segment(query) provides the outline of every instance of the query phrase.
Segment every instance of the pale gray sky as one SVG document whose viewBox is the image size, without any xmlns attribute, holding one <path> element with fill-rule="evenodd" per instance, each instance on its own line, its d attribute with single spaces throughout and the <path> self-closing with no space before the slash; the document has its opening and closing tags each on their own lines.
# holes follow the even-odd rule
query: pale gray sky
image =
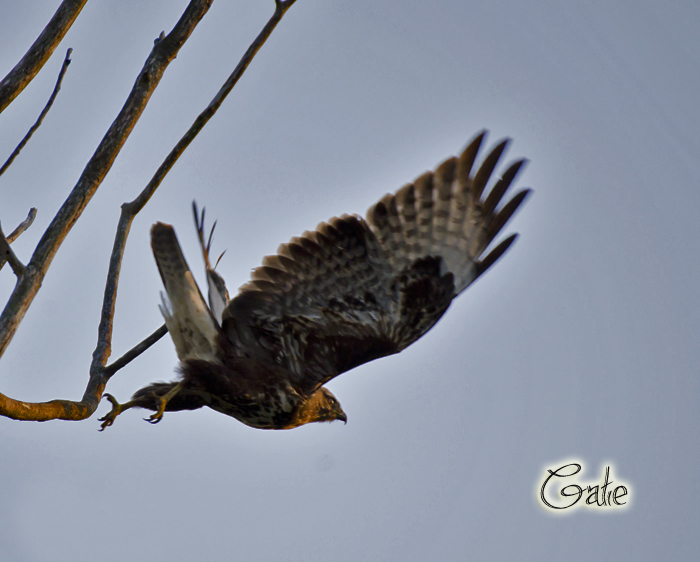
<svg viewBox="0 0 700 562">
<path fill-rule="evenodd" d="M 700 546 L 699 300 L 700 112 L 700 6 L 695 2 L 405 1 L 297 1 L 217 115 L 184 155 L 133 225 L 122 272 L 113 348 L 115 359 L 162 323 L 157 306 L 161 285 L 148 243 L 149 226 L 158 220 L 174 224 L 191 265 L 203 279 L 190 207 L 193 197 L 218 221 L 215 250 L 229 249 L 218 268 L 233 290 L 279 244 L 334 215 L 364 211 L 382 196 L 459 151 L 480 128 L 490 129 L 489 145 L 506 135 L 515 139 L 504 160 L 531 159 L 518 184 L 536 191 L 505 231 L 522 234 L 507 256 L 466 292 L 428 335 L 403 353 L 359 368 L 329 384 L 348 414 L 348 424 L 317 424 L 282 433 L 255 430 L 209 410 L 167 414 L 157 427 L 143 422 L 143 411 L 129 410 L 102 434 L 96 416 L 84 422 L 21 423 L 0 417 L 0 550 L 8 561 L 147 560 L 345 561 L 368 560 L 695 560 Z M 0 392 L 23 400 L 80 399 L 93 349 L 109 255 L 121 204 L 133 198 L 225 79 L 273 10 L 273 1 L 215 2 L 168 71 L 112 171 L 59 252 L 34 303 L 0 364 Z M 73 46 L 73 59 L 58 99 L 41 129 L 0 182 L 0 220 L 8 231 L 23 219 L 31 205 L 40 209 L 35 224 L 12 246 L 25 261 L 115 116 L 160 31 L 170 31 L 187 2 L 90 2 L 40 75 L 0 118 L 0 160 L 6 158 L 38 115 L 52 88 L 66 49 Z M 553 518 L 535 502 L 544 471 L 571 457 L 584 463 L 583 483 L 598 480 L 606 463 L 633 489 L 630 509 L 612 514 L 583 510 Z M 32 0 L 2 7 L 0 76 L 15 65 L 60 3 Z M 107 390 L 123 401 L 148 382 L 171 379 L 177 359 L 170 339 L 165 339 L 112 379 Z M 4 304 L 15 282 L 8 267 L 0 273 L 0 299 Z"/>
</svg>

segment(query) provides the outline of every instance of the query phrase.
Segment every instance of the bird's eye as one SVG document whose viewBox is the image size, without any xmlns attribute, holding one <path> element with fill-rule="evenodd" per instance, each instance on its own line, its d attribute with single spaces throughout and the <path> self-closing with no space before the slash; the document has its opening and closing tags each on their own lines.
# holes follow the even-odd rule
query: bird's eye
<svg viewBox="0 0 700 562">
<path fill-rule="evenodd" d="M 329 404 L 332 406 L 336 404 L 337 403 L 336 399 L 331 397 L 330 399 L 329 397 Z"/>
</svg>

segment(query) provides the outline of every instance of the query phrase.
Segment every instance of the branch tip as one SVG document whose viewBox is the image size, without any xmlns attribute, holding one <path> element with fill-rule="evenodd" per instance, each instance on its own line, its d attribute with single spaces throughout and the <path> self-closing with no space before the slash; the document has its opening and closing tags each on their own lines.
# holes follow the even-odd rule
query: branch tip
<svg viewBox="0 0 700 562">
<path fill-rule="evenodd" d="M 41 112 L 36 122 L 35 122 L 7 160 L 0 169 L 0 176 L 6 171 L 42 123 L 48 112 L 53 104 L 60 89 L 64 76 L 71 61 L 70 56 L 73 49 L 69 47 L 58 75 L 57 81 L 47 103 Z"/>
<path fill-rule="evenodd" d="M 27 218 L 18 225 L 6 238 L 8 243 L 12 243 L 25 231 L 31 226 L 35 218 L 37 213 L 37 209 L 32 207 L 29 212 Z"/>
</svg>

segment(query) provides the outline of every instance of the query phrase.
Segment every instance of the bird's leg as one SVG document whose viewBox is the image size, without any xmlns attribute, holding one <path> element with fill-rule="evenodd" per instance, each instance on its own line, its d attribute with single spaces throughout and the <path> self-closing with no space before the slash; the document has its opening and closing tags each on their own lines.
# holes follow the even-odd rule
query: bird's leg
<svg viewBox="0 0 700 562">
<path fill-rule="evenodd" d="M 144 418 L 147 422 L 154 424 L 158 423 L 162 418 L 166 407 L 169 400 L 173 398 L 182 388 L 185 381 L 181 381 L 165 394 L 156 398 L 156 403 L 158 404 L 158 408 L 156 412 L 148 418 Z"/>
<path fill-rule="evenodd" d="M 111 426 L 118 415 L 130 408 L 139 405 L 137 400 L 132 400 L 123 404 L 119 404 L 115 398 L 110 393 L 105 393 L 103 396 L 109 400 L 112 405 L 112 410 L 106 415 L 98 420 L 103 422 L 99 431 L 103 431 L 107 427 Z"/>
</svg>

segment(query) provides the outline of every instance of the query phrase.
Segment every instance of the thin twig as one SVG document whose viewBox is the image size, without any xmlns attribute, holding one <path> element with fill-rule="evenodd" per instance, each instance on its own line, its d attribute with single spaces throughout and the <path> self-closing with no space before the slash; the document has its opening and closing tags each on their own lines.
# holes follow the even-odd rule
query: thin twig
<svg viewBox="0 0 700 562">
<path fill-rule="evenodd" d="M 8 241 L 4 235 L 0 226 L 0 258 L 4 258 L 9 263 L 18 279 L 22 278 L 26 271 L 26 267 L 19 260 L 12 250 Z"/>
<path fill-rule="evenodd" d="M 13 231 L 11 234 L 6 237 L 7 242 L 10 243 L 14 242 L 22 233 L 30 227 L 34 220 L 36 216 L 37 212 L 37 208 L 31 208 L 28 215 L 26 219 L 19 224 Z M 0 270 L 2 269 L 7 261 L 7 259 L 4 253 L 0 252 Z"/>
<path fill-rule="evenodd" d="M 64 0 L 59 7 L 48 24 L 24 56 L 6 76 L 0 83 L 0 113 L 17 97 L 36 75 L 50 57 L 86 4 L 88 0 Z"/>
<path fill-rule="evenodd" d="M 135 359 L 163 337 L 169 331 L 164 323 L 162 326 L 140 343 L 111 364 L 105 367 L 103 371 L 105 379 L 109 380 L 113 374 Z"/>
<path fill-rule="evenodd" d="M 63 78 L 71 61 L 70 56 L 72 52 L 72 48 L 68 48 L 67 52 L 59 73 L 57 81 L 53 91 L 46 105 L 42 111 L 34 125 L 30 128 L 28 132 L 13 152 L 5 163 L 0 169 L 0 174 L 1 176 L 12 163 L 22 149 L 30 139 L 34 132 L 38 129 L 53 103 L 60 89 Z"/>
<path fill-rule="evenodd" d="M 13 230 L 11 234 L 6 237 L 8 242 L 11 243 L 15 241 L 19 236 L 31 226 L 37 214 L 37 209 L 32 207 L 29 212 L 27 218 L 23 221 Z"/>
</svg>

